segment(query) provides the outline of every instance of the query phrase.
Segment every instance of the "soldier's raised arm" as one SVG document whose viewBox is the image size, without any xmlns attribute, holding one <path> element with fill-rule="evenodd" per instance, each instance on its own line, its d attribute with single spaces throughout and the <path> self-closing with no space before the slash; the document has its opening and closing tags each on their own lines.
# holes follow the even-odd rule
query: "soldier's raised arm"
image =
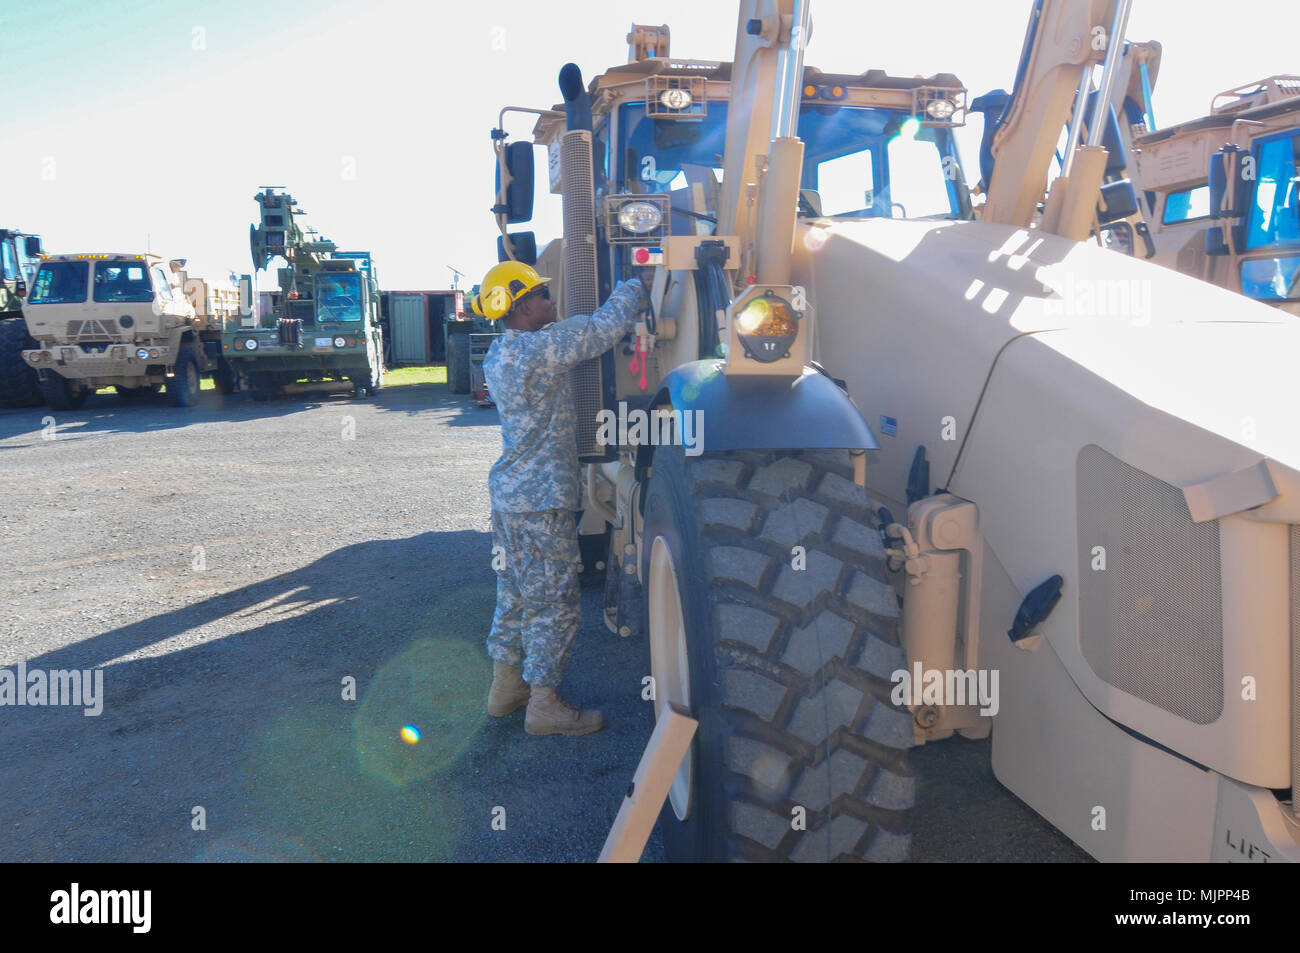
<svg viewBox="0 0 1300 953">
<path fill-rule="evenodd" d="M 619 284 L 605 303 L 589 316 L 575 316 L 556 323 L 527 336 L 521 345 L 527 360 L 535 367 L 545 366 L 556 369 L 568 369 L 603 353 L 634 329 L 637 316 L 649 306 L 646 286 L 636 278 Z"/>
</svg>

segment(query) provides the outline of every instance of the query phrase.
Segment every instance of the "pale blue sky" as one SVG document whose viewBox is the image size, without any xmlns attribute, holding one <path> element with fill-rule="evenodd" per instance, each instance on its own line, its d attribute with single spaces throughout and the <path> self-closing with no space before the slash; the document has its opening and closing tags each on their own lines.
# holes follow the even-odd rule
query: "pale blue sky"
<svg viewBox="0 0 1300 953">
<path fill-rule="evenodd" d="M 631 22 L 669 23 L 674 57 L 726 60 L 733 54 L 737 5 L 731 0 L 607 0 L 599 3 L 479 2 L 156 2 L 121 3 L 50 0 L 22 6 L 8 0 L 0 14 L 0 225 L 42 233 L 49 251 L 144 249 L 190 259 L 195 272 L 249 271 L 247 236 L 259 185 L 284 185 L 310 214 L 306 221 L 343 247 L 372 249 L 386 288 L 446 287 L 449 263 L 469 272 L 471 285 L 495 259 L 495 229 L 490 214 L 493 167 L 489 131 L 502 104 L 548 107 L 557 101 L 556 74 L 565 61 L 578 62 L 586 76 L 626 61 L 626 33 Z M 953 71 L 975 95 L 1012 81 L 1030 0 L 929 0 L 925 3 L 816 0 L 807 62 L 826 71 L 856 72 L 876 67 L 905 75 Z M 1204 114 L 1213 93 L 1272 73 L 1300 71 L 1295 0 L 1242 0 L 1226 8 L 1227 22 L 1208 22 L 1209 3 L 1136 0 L 1129 38 L 1162 40 L 1165 53 L 1154 102 L 1161 125 Z M 542 240 L 558 234 L 558 200 L 541 197 L 534 227 Z M 971 179 L 980 126 L 977 116 L 960 139 Z M 514 136 L 527 135 L 531 122 L 519 118 L 507 127 Z"/>
</svg>

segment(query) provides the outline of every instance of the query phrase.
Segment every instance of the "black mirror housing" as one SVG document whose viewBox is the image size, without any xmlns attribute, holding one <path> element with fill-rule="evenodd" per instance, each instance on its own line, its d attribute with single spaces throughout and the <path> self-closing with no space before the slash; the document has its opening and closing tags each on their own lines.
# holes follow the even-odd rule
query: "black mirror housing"
<svg viewBox="0 0 1300 953">
<path fill-rule="evenodd" d="M 505 147 L 505 164 L 512 180 L 506 191 L 504 204 L 493 207 L 495 211 L 504 212 L 507 224 L 517 224 L 529 221 L 533 215 L 534 181 L 534 156 L 532 143 L 522 141 L 512 143 Z M 501 169 L 498 163 L 496 177 L 496 195 L 501 196 Z"/>
</svg>

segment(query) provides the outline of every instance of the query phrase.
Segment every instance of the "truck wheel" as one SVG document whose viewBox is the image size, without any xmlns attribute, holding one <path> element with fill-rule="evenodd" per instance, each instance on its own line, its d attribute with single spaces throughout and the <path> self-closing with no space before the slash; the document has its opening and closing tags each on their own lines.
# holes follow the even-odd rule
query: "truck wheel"
<svg viewBox="0 0 1300 953">
<path fill-rule="evenodd" d="M 468 332 L 450 334 L 447 358 L 447 378 L 449 387 L 452 394 L 468 394 L 471 389 L 471 354 L 470 341 Z"/>
<path fill-rule="evenodd" d="M 906 861 L 910 849 L 915 780 L 907 759 L 913 731 L 911 715 L 890 703 L 891 673 L 904 667 L 897 597 L 888 583 L 872 505 L 853 481 L 847 451 L 731 452 L 687 457 L 680 447 L 662 447 L 655 453 L 646 502 L 642 556 L 657 717 L 668 701 L 690 711 L 700 725 L 659 819 L 666 847 L 673 860 Z"/>
<path fill-rule="evenodd" d="M 180 350 L 174 368 L 174 376 L 168 379 L 165 386 L 172 404 L 179 407 L 191 407 L 198 399 L 201 387 L 201 376 L 197 359 L 193 351 L 187 347 Z"/>
<path fill-rule="evenodd" d="M 10 408 L 35 407 L 44 403 L 37 373 L 22 357 L 22 350 L 37 348 L 37 343 L 29 334 L 24 320 L 20 316 L 0 321 L 0 406 Z"/>
<path fill-rule="evenodd" d="M 235 393 L 238 388 L 237 376 L 233 368 L 225 357 L 221 356 L 217 360 L 217 366 L 213 373 L 214 386 L 218 394 L 225 396 Z"/>
<path fill-rule="evenodd" d="M 354 397 L 359 398 L 368 396 L 373 397 L 378 393 L 382 385 L 382 366 L 373 350 L 368 350 L 368 364 L 364 375 L 353 379 Z"/>
<path fill-rule="evenodd" d="M 44 399 L 51 409 L 58 411 L 77 410 L 84 406 L 88 393 L 86 389 L 62 377 L 52 370 L 46 370 L 44 378 L 39 383 L 39 388 Z"/>
</svg>

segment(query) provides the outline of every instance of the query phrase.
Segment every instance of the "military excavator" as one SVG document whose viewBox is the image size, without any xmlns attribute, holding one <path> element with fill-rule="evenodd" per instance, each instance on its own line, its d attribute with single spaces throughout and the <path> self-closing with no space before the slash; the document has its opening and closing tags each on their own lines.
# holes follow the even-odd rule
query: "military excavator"
<svg viewBox="0 0 1300 953">
<path fill-rule="evenodd" d="M 956 77 L 821 72 L 802 62 L 812 21 L 806 0 L 741 0 L 732 63 L 672 59 L 667 27 L 633 26 L 628 61 L 585 82 L 572 63 L 560 72 L 561 105 L 537 113 L 532 143 L 494 129 L 500 254 L 536 263 L 561 291 L 564 315 L 589 314 L 634 265 L 657 268 L 650 308 L 633 335 L 572 374 L 585 493 L 580 534 L 607 542 L 606 624 L 622 636 L 649 638 L 654 731 L 605 851 L 610 859 L 635 859 L 656 815 L 672 859 L 904 860 L 909 854 L 917 779 L 909 748 L 991 737 L 992 769 L 1002 783 L 1098 860 L 1300 860 L 1300 827 L 1293 795 L 1300 769 L 1300 438 L 1290 418 L 1300 387 L 1291 367 L 1300 332 L 1276 310 L 1089 240 L 1132 212 L 1134 185 L 1108 171 L 1107 116 L 1123 48 L 1130 0 L 1034 0 L 1015 88 L 998 110 L 982 204 L 975 210 L 951 133 L 966 117 L 966 92 Z M 564 238 L 545 245 L 509 227 L 531 219 L 533 142 L 549 148 L 551 188 L 564 196 Z M 1064 136 L 1063 171 L 1048 187 L 1050 165 Z"/>
</svg>

